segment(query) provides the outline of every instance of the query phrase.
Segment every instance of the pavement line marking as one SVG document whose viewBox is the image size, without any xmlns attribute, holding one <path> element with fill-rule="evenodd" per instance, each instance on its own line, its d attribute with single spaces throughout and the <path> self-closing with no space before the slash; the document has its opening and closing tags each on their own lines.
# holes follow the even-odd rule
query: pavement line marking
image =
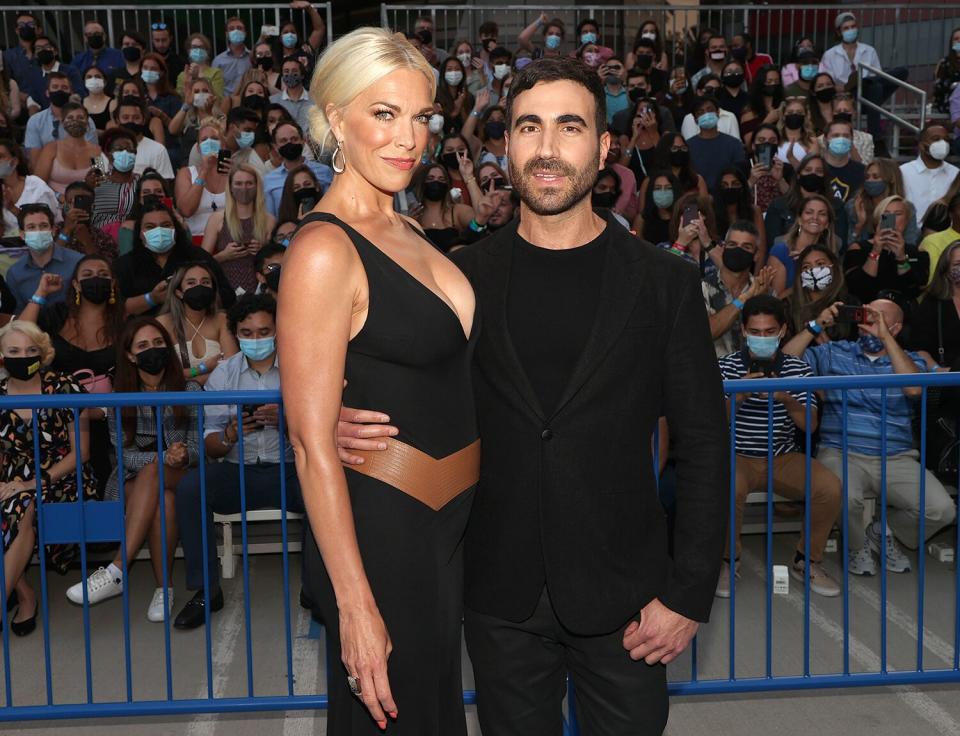
<svg viewBox="0 0 960 736">
<path fill-rule="evenodd" d="M 293 658 L 294 692 L 299 695 L 317 693 L 320 679 L 320 646 L 321 638 L 313 636 L 314 630 L 314 623 L 308 610 L 298 606 L 295 637 L 293 641 Z M 304 715 L 291 716 L 289 710 L 285 716 L 283 724 L 283 736 L 314 736 L 318 710 L 300 711 Z"/>
<path fill-rule="evenodd" d="M 945 710 L 929 696 L 912 686 L 896 686 L 890 688 L 905 705 L 944 736 L 960 736 L 960 724 Z M 842 646 L 843 640 L 843 628 L 832 619 L 811 600 L 810 609 L 810 622 L 817 626 L 829 637 Z M 880 657 L 865 644 L 851 634 L 849 638 L 849 649 L 851 658 L 858 660 L 869 671 L 880 671 Z M 745 549 L 741 553 L 741 564 L 762 579 L 766 573 L 766 564 Z M 802 615 L 804 610 L 804 595 L 798 591 L 797 586 L 792 585 L 789 595 L 780 597 L 786 600 Z"/>
<path fill-rule="evenodd" d="M 211 641 L 213 676 L 213 694 L 215 698 L 223 697 L 224 691 L 229 678 L 228 671 L 234 660 L 237 652 L 241 647 L 235 646 L 244 629 L 243 587 L 242 583 L 234 586 L 226 593 L 224 604 L 225 610 L 215 620 L 211 614 L 211 625 L 216 620 L 218 624 L 214 636 Z M 186 731 L 187 736 L 212 736 L 216 729 L 218 714 L 198 714 L 190 723 Z M 204 658 L 202 681 L 195 697 L 199 699 L 207 699 L 205 658 Z"/>
</svg>

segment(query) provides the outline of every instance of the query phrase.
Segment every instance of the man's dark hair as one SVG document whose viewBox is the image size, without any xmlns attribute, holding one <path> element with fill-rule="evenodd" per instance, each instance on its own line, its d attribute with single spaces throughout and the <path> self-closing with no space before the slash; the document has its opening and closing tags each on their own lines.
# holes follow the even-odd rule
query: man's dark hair
<svg viewBox="0 0 960 736">
<path fill-rule="evenodd" d="M 729 227 L 727 231 L 728 233 L 733 231 L 746 233 L 758 238 L 759 238 L 759 231 L 753 222 L 744 219 L 740 219 L 733 222 Z"/>
<path fill-rule="evenodd" d="M 611 167 L 606 167 L 598 172 L 596 183 L 605 178 L 612 178 L 615 183 L 614 193 L 616 194 L 616 198 L 618 199 L 622 193 L 622 186 L 620 176 L 616 170 Z"/>
<path fill-rule="evenodd" d="M 716 97 L 709 95 L 705 95 L 697 98 L 692 111 L 694 116 L 699 116 L 703 108 L 707 105 L 713 106 L 714 110 L 719 113 L 720 107 Z"/>
<path fill-rule="evenodd" d="M 284 254 L 287 249 L 283 246 L 271 242 L 261 247 L 257 252 L 254 258 L 254 270 L 259 273 L 262 269 L 267 259 L 275 256 Z"/>
<path fill-rule="evenodd" d="M 55 223 L 54 216 L 47 204 L 43 203 L 29 203 L 21 206 L 19 210 L 18 219 L 18 223 L 21 230 L 24 230 L 24 223 L 27 216 L 35 214 L 44 214 L 47 218 L 52 228 Z"/>
<path fill-rule="evenodd" d="M 579 41 L 579 37 L 583 28 L 588 25 L 591 25 L 599 30 L 600 26 L 596 19 L 592 18 L 586 18 L 578 23 L 576 30 L 577 41 Z"/>
<path fill-rule="evenodd" d="M 144 36 L 139 31 L 131 29 L 127 29 L 122 32 L 120 38 L 122 43 L 123 37 L 128 37 L 140 46 L 144 48 L 148 48 L 148 45 Z"/>
<path fill-rule="evenodd" d="M 238 125 L 244 122 L 251 122 L 255 124 L 260 124 L 260 118 L 254 111 L 249 108 L 243 107 L 233 107 L 229 112 L 226 119 L 227 125 Z"/>
<path fill-rule="evenodd" d="M 541 82 L 570 81 L 580 85 L 590 92 L 595 102 L 595 126 L 599 136 L 606 128 L 606 96 L 603 83 L 597 73 L 579 60 L 566 57 L 553 58 L 545 57 L 530 63 L 514 76 L 506 106 L 506 117 L 509 131 L 512 126 L 512 111 L 513 105 L 518 96 Z"/>
<path fill-rule="evenodd" d="M 72 192 L 77 191 L 94 196 L 95 191 L 82 180 L 74 181 L 67 185 L 64 191 L 64 198 Z"/>
<path fill-rule="evenodd" d="M 635 67 L 627 71 L 626 77 L 628 81 L 632 78 L 642 77 L 648 81 L 650 80 L 650 71 L 646 70 L 636 67 Z"/>
<path fill-rule="evenodd" d="M 754 39 L 752 35 L 748 32 L 740 32 L 733 35 L 735 36 L 739 36 L 742 38 L 744 45 L 750 45 L 752 48 L 754 45 Z"/>
<path fill-rule="evenodd" d="M 641 37 L 635 42 L 634 47 L 635 52 L 641 48 L 648 49 L 652 52 L 655 52 L 656 48 L 656 42 L 653 40 Z"/>
<path fill-rule="evenodd" d="M 842 120 L 833 120 L 828 124 L 826 130 L 824 131 L 827 136 L 835 125 L 847 127 L 853 132 L 854 128 L 853 123 L 848 121 Z"/>
<path fill-rule="evenodd" d="M 114 121 L 118 123 L 121 111 L 124 108 L 129 108 L 134 107 L 139 109 L 144 122 L 145 124 L 148 118 L 146 107 L 142 99 L 134 98 L 130 96 L 127 96 L 119 100 L 114 110 L 113 117 Z"/>
<path fill-rule="evenodd" d="M 284 120 L 278 122 L 275 127 L 271 137 L 273 143 L 275 144 L 277 139 L 277 135 L 280 128 L 284 126 L 289 126 L 295 128 L 302 140 L 303 136 L 303 130 L 295 120 Z"/>
<path fill-rule="evenodd" d="M 66 81 L 70 84 L 70 79 L 65 73 L 58 71 L 51 71 L 46 76 L 46 85 L 48 90 L 52 81 L 61 79 Z M 72 82 L 71 84 L 71 91 L 72 89 Z"/>
<path fill-rule="evenodd" d="M 306 69 L 303 63 L 299 57 L 295 55 L 290 55 L 283 58 L 281 65 L 281 71 L 283 66 L 288 63 L 297 63 L 301 74 L 301 82 L 305 82 L 309 83 L 309 80 L 303 78 L 306 74 Z"/>
<path fill-rule="evenodd" d="M 236 336 L 238 325 L 251 315 L 261 311 L 269 313 L 276 322 L 277 305 L 275 299 L 267 293 L 259 294 L 248 293 L 239 298 L 228 311 L 227 316 L 230 331 Z"/>
<path fill-rule="evenodd" d="M 705 88 L 707 83 L 711 81 L 715 81 L 719 83 L 723 83 L 717 75 L 712 73 L 709 73 L 704 75 L 697 81 L 696 88 L 697 91 L 701 91 Z"/>
<path fill-rule="evenodd" d="M 774 317 L 779 325 L 785 325 L 787 317 L 784 301 L 769 294 L 760 294 L 747 300 L 742 310 L 741 317 L 742 323 L 745 327 L 751 317 L 757 315 L 769 315 Z"/>
<path fill-rule="evenodd" d="M 47 41 L 54 50 L 58 51 L 58 46 L 55 40 L 46 35 L 42 34 L 38 34 L 34 40 L 34 44 L 42 40 Z"/>
<path fill-rule="evenodd" d="M 924 125 L 920 131 L 918 139 L 924 139 L 928 131 L 934 128 L 943 128 L 949 136 L 951 132 L 949 124 L 941 120 L 928 120 Z"/>
<path fill-rule="evenodd" d="M 505 59 L 508 64 L 511 61 L 513 54 L 508 48 L 501 46 L 497 46 L 489 53 L 490 61 L 492 62 L 498 59 Z"/>
<path fill-rule="evenodd" d="M 478 36 L 489 36 L 498 37 L 499 33 L 499 27 L 497 23 L 493 21 L 486 21 L 479 26 L 478 32 Z"/>
</svg>

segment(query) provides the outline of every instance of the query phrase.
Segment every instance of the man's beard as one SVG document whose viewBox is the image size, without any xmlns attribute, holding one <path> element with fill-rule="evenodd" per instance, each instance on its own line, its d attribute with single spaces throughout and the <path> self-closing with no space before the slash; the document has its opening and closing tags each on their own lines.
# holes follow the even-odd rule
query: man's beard
<svg viewBox="0 0 960 736">
<path fill-rule="evenodd" d="M 562 160 L 555 158 L 536 158 L 528 162 L 521 171 L 512 160 L 508 161 L 510 180 L 521 200 L 534 213 L 541 216 L 555 215 L 568 210 L 583 199 L 591 194 L 598 172 L 598 153 L 595 162 L 579 171 Z M 545 172 L 566 177 L 568 182 L 565 188 L 557 187 L 536 187 L 531 183 L 535 172 Z"/>
</svg>

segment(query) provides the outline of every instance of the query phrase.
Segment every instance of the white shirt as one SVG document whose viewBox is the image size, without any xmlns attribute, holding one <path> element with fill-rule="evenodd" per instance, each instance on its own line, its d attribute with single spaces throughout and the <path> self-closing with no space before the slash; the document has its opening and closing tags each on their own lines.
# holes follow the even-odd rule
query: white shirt
<svg viewBox="0 0 960 736">
<path fill-rule="evenodd" d="M 819 71 L 829 73 L 838 84 L 845 85 L 853 72 L 857 69 L 858 64 L 862 62 L 879 69 L 883 69 L 878 54 L 872 46 L 862 43 L 857 43 L 852 65 L 842 43 L 830 48 L 822 55 Z M 863 79 L 871 76 L 871 72 L 864 72 Z"/>
<path fill-rule="evenodd" d="M 42 203 L 47 205 L 53 214 L 57 224 L 62 223 L 62 211 L 55 192 L 40 178 L 34 175 L 27 175 L 25 179 L 22 193 L 16 204 L 18 209 L 26 204 Z M 14 237 L 20 234 L 19 224 L 15 215 L 4 206 L 3 211 L 4 235 L 8 237 Z"/>
<path fill-rule="evenodd" d="M 727 110 L 720 109 L 718 114 L 719 118 L 718 123 L 718 129 L 720 133 L 729 135 L 739 140 L 740 138 L 740 131 L 737 117 Z M 687 114 L 682 122 L 681 133 L 684 139 L 687 140 L 699 134 L 700 130 L 695 118 L 692 114 Z"/>
<path fill-rule="evenodd" d="M 928 168 L 919 157 L 914 160 L 901 165 L 900 169 L 903 179 L 905 196 L 915 207 L 918 226 L 922 225 L 923 217 L 931 204 L 945 195 L 960 170 L 955 166 L 944 161 L 939 167 L 932 169 Z"/>
<path fill-rule="evenodd" d="M 174 179 L 174 174 L 167 150 L 164 146 L 145 136 L 138 143 L 134 168 L 135 175 L 140 176 L 146 168 L 153 168 L 165 179 Z"/>
</svg>

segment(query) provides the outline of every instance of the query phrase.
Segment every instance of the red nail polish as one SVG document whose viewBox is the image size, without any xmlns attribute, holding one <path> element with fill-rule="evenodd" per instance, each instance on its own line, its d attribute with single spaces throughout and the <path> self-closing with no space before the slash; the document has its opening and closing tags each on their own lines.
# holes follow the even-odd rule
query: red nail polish
<svg viewBox="0 0 960 736">
<path fill-rule="evenodd" d="M 385 731 L 387 723 L 386 720 L 382 720 L 384 721 L 377 721 L 378 727 L 383 731 Z"/>
<path fill-rule="evenodd" d="M 396 711 L 389 712 L 388 714 L 392 719 L 396 719 L 398 715 L 398 711 L 394 710 Z"/>
</svg>

